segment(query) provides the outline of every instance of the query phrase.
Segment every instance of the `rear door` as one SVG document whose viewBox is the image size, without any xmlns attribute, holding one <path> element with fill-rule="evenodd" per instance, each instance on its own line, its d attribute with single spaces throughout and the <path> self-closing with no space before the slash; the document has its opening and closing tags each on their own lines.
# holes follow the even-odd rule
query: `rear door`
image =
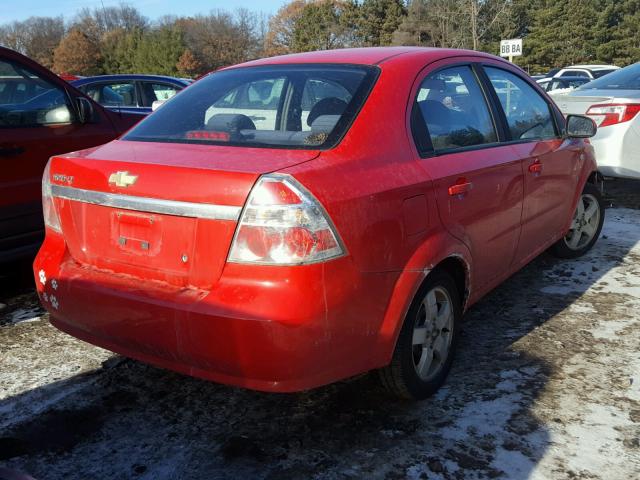
<svg viewBox="0 0 640 480">
<path fill-rule="evenodd" d="M 477 67 L 467 64 L 448 65 L 439 62 L 420 81 L 413 108 L 413 134 L 422 156 L 421 162 L 434 182 L 440 218 L 450 233 L 465 243 L 470 249 L 473 261 L 472 278 L 475 292 L 488 288 L 508 273 L 518 243 L 523 196 L 523 178 L 521 160 L 511 147 L 500 143 L 503 133 L 496 116 L 496 110 L 484 93 L 477 74 Z"/>
<path fill-rule="evenodd" d="M 78 123 L 73 92 L 67 90 L 66 82 L 18 54 L 5 50 L 0 50 L 0 172 L 0 261 L 9 260 L 32 251 L 41 240 L 43 228 L 41 208 L 41 176 L 47 161 L 53 155 L 98 145 L 111 140 L 115 135 L 114 127 L 97 105 L 94 122 L 84 124 Z"/>
<path fill-rule="evenodd" d="M 579 174 L 580 151 L 577 144 L 563 139 L 562 128 L 558 123 L 559 117 L 550 104 L 525 78 L 511 71 L 492 66 L 485 66 L 484 70 L 498 98 L 507 128 L 507 136 L 515 155 L 523 160 L 524 184 L 525 193 L 522 220 L 522 232 L 516 256 L 517 263 L 525 263 L 554 241 L 566 226 L 571 213 L 573 197 Z"/>
</svg>

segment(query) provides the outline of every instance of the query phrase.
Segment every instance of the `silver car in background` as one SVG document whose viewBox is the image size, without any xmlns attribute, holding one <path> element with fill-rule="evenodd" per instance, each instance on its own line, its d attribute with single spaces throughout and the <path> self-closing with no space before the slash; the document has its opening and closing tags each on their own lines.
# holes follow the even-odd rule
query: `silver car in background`
<svg viewBox="0 0 640 480">
<path fill-rule="evenodd" d="M 561 97 L 555 99 L 564 115 L 573 114 L 585 114 L 591 117 L 598 125 L 597 135 L 590 140 L 595 149 L 599 170 L 604 176 L 634 178 L 640 179 L 640 108 L 640 62 L 614 72 L 588 83 Z"/>
</svg>

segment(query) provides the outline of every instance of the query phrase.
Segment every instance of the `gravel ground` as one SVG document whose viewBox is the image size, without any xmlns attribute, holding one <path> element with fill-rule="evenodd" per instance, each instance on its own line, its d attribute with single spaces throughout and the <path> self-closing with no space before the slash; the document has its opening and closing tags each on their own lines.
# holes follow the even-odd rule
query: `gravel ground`
<svg viewBox="0 0 640 480">
<path fill-rule="evenodd" d="M 639 479 L 640 474 L 640 183 L 618 181 L 607 183 L 609 209 L 602 237 L 591 253 L 576 261 L 559 261 L 543 255 L 472 308 L 466 316 L 458 356 L 446 385 L 435 397 L 419 403 L 399 402 L 385 395 L 371 374 L 305 393 L 285 395 L 258 393 L 214 384 L 150 367 L 75 340 L 50 326 L 20 266 L 0 281 L 0 302 L 7 304 L 0 312 L 0 466 L 26 472 L 39 479 L 339 479 L 356 478 L 379 479 Z"/>
</svg>

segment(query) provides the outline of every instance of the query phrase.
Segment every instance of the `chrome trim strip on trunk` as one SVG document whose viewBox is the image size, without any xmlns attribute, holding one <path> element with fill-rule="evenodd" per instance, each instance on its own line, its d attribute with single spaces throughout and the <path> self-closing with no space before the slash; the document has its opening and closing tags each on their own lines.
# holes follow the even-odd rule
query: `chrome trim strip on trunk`
<svg viewBox="0 0 640 480">
<path fill-rule="evenodd" d="M 51 184 L 52 195 L 59 198 L 103 206 L 123 209 L 178 216 L 208 219 L 237 221 L 243 207 L 167 200 L 146 197 L 132 196 L 87 190 Z"/>
</svg>

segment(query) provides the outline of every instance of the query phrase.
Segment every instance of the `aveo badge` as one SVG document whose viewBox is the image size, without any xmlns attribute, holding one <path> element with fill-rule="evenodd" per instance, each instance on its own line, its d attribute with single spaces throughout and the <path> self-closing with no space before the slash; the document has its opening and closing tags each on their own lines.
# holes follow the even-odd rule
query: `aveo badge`
<svg viewBox="0 0 640 480">
<path fill-rule="evenodd" d="M 113 184 L 119 187 L 127 187 L 133 185 L 137 181 L 138 177 L 137 175 L 130 175 L 128 171 L 117 171 L 119 172 L 112 173 L 109 178 L 109 184 Z"/>
</svg>

